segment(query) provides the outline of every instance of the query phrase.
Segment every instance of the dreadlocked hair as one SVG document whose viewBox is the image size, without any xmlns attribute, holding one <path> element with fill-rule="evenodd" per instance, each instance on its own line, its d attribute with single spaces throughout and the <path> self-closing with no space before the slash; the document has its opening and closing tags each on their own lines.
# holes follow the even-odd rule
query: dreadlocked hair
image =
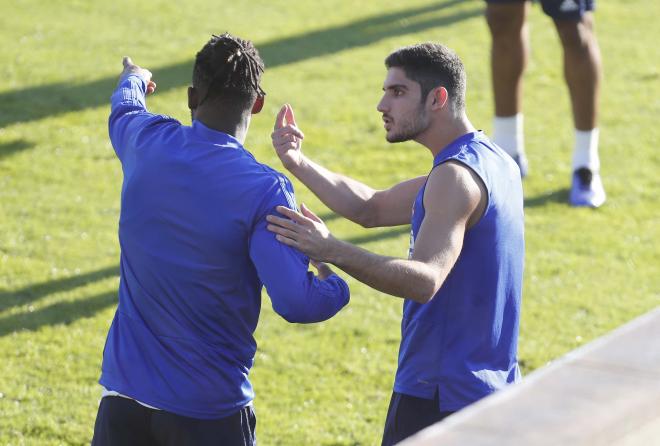
<svg viewBox="0 0 660 446">
<path fill-rule="evenodd" d="M 257 96 L 264 96 L 265 92 L 260 86 L 260 79 L 264 69 L 264 64 L 252 42 L 225 33 L 219 36 L 214 35 L 197 54 L 193 71 L 193 86 L 206 89 L 206 94 L 199 104 L 209 99 L 220 98 L 225 102 L 230 102 L 243 109 L 249 108 Z"/>
</svg>

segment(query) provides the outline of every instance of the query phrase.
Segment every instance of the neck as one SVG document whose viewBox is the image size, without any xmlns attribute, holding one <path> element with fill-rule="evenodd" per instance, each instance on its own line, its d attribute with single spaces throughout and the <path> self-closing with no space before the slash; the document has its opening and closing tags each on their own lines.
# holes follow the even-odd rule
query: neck
<svg viewBox="0 0 660 446">
<path fill-rule="evenodd" d="M 458 138 L 468 133 L 475 132 L 475 128 L 468 119 L 464 112 L 459 117 L 455 117 L 445 120 L 439 120 L 431 124 L 428 129 L 417 137 L 415 141 L 423 145 L 429 149 L 434 157 L 444 149 L 445 147 Z"/>
<path fill-rule="evenodd" d="M 200 122 L 207 127 L 214 130 L 219 131 L 232 136 L 238 140 L 242 145 L 247 135 L 250 122 L 250 114 L 236 115 L 229 115 L 204 107 L 200 107 L 192 113 L 192 118 Z"/>
</svg>

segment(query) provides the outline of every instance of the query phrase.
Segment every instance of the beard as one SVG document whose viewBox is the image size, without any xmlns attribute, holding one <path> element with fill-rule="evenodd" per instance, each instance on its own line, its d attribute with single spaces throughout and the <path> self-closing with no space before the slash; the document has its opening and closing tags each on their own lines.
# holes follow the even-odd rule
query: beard
<svg viewBox="0 0 660 446">
<path fill-rule="evenodd" d="M 425 111 L 423 105 L 421 105 L 415 112 L 410 114 L 407 119 L 402 119 L 398 125 L 398 129 L 392 129 L 396 130 L 390 134 L 386 134 L 386 140 L 391 143 L 403 142 L 415 139 L 418 135 L 426 130 L 430 124 L 430 120 L 427 113 Z"/>
</svg>

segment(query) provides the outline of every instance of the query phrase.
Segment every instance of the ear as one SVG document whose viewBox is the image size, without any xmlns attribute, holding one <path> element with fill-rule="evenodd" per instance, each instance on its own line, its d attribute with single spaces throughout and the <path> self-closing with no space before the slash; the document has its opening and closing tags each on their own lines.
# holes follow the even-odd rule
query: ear
<svg viewBox="0 0 660 446">
<path fill-rule="evenodd" d="M 432 110 L 438 110 L 444 108 L 447 103 L 449 95 L 447 89 L 444 87 L 440 87 L 433 89 L 430 93 L 432 96 L 431 100 L 431 104 Z"/>
<path fill-rule="evenodd" d="M 254 114 L 258 114 L 262 109 L 265 102 L 265 97 L 263 96 L 257 96 L 257 97 L 254 104 L 253 105 L 251 113 Z"/>
<path fill-rule="evenodd" d="M 198 91 L 195 87 L 191 86 L 189 86 L 187 91 L 188 97 L 188 106 L 191 111 L 196 109 L 198 107 L 199 103 L 199 96 Z"/>
</svg>

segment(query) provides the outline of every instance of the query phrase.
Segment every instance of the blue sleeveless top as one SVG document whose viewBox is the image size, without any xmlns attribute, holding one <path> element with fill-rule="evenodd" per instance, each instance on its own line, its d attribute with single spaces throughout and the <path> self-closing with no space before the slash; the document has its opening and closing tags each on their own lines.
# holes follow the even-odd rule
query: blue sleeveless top
<svg viewBox="0 0 660 446">
<path fill-rule="evenodd" d="M 462 249 L 455 265 L 434 298 L 426 304 L 420 304 L 408 299 L 404 302 L 400 351 L 394 391 L 431 400 L 438 393 L 441 411 L 455 411 L 521 378 L 517 358 L 517 350 L 524 256 L 524 228 L 522 188 L 519 171 L 514 161 L 502 150 L 488 140 L 481 131 L 461 136 L 446 147 L 434 158 L 434 167 L 451 160 L 457 161 L 474 171 L 486 186 L 488 202 L 482 218 L 466 232 Z M 414 250 L 414 242 L 425 215 L 423 200 L 426 184 L 417 195 L 413 210 L 409 258 Z"/>
</svg>

